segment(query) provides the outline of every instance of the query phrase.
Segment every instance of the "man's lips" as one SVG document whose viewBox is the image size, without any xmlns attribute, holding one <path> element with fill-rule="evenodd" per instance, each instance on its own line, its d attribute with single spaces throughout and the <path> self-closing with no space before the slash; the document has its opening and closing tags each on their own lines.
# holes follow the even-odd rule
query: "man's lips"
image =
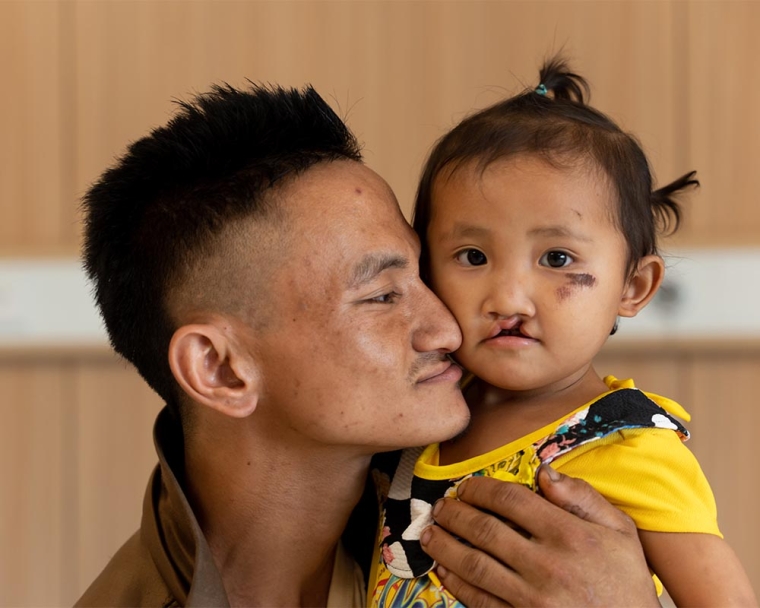
<svg viewBox="0 0 760 608">
<path fill-rule="evenodd" d="M 457 382 L 462 377 L 462 370 L 456 365 L 449 360 L 445 360 L 433 366 L 427 370 L 417 379 L 416 383 L 440 383 Z"/>
</svg>

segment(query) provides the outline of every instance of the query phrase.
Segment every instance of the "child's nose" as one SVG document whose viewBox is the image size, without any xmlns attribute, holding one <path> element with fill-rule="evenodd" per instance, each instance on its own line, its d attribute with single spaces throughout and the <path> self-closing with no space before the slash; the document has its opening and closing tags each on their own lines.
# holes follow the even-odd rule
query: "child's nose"
<svg viewBox="0 0 760 608">
<path fill-rule="evenodd" d="M 516 272 L 505 273 L 492 283 L 483 304 L 483 314 L 488 317 L 501 318 L 508 318 L 515 315 L 523 317 L 533 316 L 536 312 L 529 280 L 524 274 Z"/>
</svg>

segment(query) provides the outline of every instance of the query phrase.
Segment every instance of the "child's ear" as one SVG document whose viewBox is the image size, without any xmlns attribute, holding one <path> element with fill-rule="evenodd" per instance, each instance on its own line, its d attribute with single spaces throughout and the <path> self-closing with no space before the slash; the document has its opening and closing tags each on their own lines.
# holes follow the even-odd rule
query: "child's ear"
<svg viewBox="0 0 760 608">
<path fill-rule="evenodd" d="M 664 275 L 664 263 L 661 257 L 657 255 L 649 255 L 640 259 L 632 276 L 626 284 L 621 300 L 617 316 L 628 317 L 633 317 L 650 302 L 661 285 Z"/>
<path fill-rule="evenodd" d="M 184 392 L 195 402 L 209 407 L 230 417 L 243 418 L 253 413 L 256 408 L 261 391 L 261 384 L 259 370 L 249 353 L 244 350 L 230 332 L 228 324 L 216 323 L 214 318 L 210 322 L 185 325 L 175 331 L 169 346 L 169 363 L 176 380 Z"/>
</svg>

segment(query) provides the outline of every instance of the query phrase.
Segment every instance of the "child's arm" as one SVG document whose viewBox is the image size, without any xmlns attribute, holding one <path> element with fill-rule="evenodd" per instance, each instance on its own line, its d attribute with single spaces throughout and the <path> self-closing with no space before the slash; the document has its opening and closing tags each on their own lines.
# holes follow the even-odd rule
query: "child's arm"
<svg viewBox="0 0 760 608">
<path fill-rule="evenodd" d="M 718 536 L 700 533 L 671 533 L 638 531 L 650 567 L 660 579 L 677 606 L 757 607 L 758 603 L 747 576 L 735 553 L 727 543 Z"/>
</svg>

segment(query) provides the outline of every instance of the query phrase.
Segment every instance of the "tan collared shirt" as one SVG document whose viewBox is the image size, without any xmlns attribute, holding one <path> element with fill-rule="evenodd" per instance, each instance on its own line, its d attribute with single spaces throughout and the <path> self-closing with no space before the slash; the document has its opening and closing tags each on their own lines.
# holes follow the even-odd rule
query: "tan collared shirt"
<svg viewBox="0 0 760 608">
<path fill-rule="evenodd" d="M 150 479 L 144 500 L 141 528 L 123 545 L 75 606 L 119 606 L 130 607 L 147 606 L 228 607 L 229 603 L 221 578 L 205 538 L 180 485 L 169 462 L 181 462 L 182 454 L 181 435 L 167 407 L 163 409 L 156 420 L 154 436 L 159 462 Z M 340 544 L 337 550 L 327 604 L 329 608 L 358 608 L 365 603 L 364 579 L 360 569 Z"/>
</svg>

